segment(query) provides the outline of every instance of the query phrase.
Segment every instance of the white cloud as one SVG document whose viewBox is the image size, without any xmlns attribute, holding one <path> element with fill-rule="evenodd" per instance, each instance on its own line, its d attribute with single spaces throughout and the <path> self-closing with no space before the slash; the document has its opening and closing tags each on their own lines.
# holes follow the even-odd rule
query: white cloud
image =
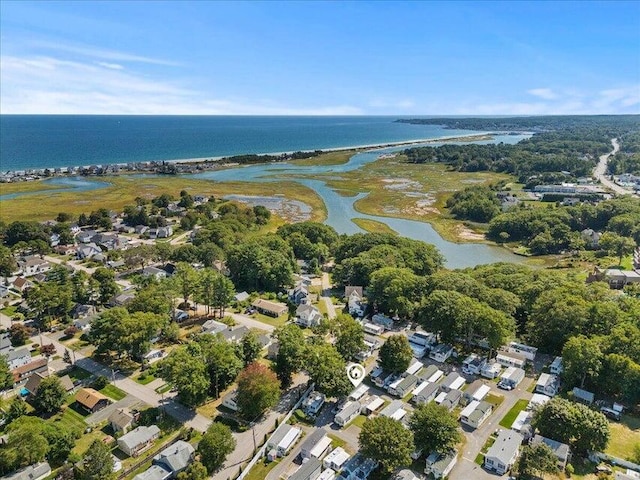
<svg viewBox="0 0 640 480">
<path fill-rule="evenodd" d="M 105 68 L 116 70 L 121 70 L 125 68 L 122 65 L 114 63 L 102 62 L 96 62 L 96 64 Z"/>
<path fill-rule="evenodd" d="M 403 110 L 410 109 L 415 106 L 415 102 L 410 99 L 403 99 L 395 100 L 383 98 L 373 98 L 368 104 L 369 107 L 376 108 L 382 108 L 390 110 Z"/>
<path fill-rule="evenodd" d="M 553 100 L 558 98 L 558 95 L 549 88 L 534 88 L 536 89 L 531 89 L 527 91 L 528 94 L 547 100 Z"/>
<path fill-rule="evenodd" d="M 12 114 L 183 114 L 221 115 L 225 114 L 299 115 L 355 115 L 364 113 L 361 109 L 349 105 L 292 107 L 269 101 L 253 101 L 244 98 L 230 100 L 217 98 L 176 82 L 156 79 L 121 68 L 119 64 L 89 63 L 65 60 L 46 56 L 25 58 L 7 55 L 0 57 L 0 83 L 2 87 L 0 106 L 1 113 Z"/>
</svg>

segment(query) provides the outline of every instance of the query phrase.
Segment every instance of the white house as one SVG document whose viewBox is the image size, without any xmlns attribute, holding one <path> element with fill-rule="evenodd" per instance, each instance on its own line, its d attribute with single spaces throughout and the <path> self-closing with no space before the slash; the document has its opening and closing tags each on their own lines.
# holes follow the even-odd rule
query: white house
<svg viewBox="0 0 640 480">
<path fill-rule="evenodd" d="M 462 423 L 470 427 L 475 429 L 480 427 L 492 413 L 493 407 L 490 403 L 487 402 L 474 400 L 461 411 L 460 418 Z"/>
<path fill-rule="evenodd" d="M 502 365 L 497 362 L 490 362 L 492 363 L 487 363 L 482 367 L 480 372 L 481 376 L 486 378 L 493 379 L 499 376 L 502 369 Z"/>
<path fill-rule="evenodd" d="M 451 471 L 454 467 L 457 461 L 457 451 L 453 450 L 444 454 L 437 452 L 433 452 L 426 458 L 425 474 L 432 474 L 437 480 L 448 476 Z"/>
<path fill-rule="evenodd" d="M 372 316 L 371 320 L 373 324 L 379 325 L 383 327 L 384 329 L 389 330 L 393 328 L 394 323 L 393 319 L 389 317 L 382 314 L 376 314 Z"/>
<path fill-rule="evenodd" d="M 336 415 L 335 414 L 334 420 L 336 424 L 340 426 L 344 426 L 359 415 L 361 408 L 361 404 L 357 401 L 348 401 Z"/>
<path fill-rule="evenodd" d="M 365 384 L 360 384 L 357 388 L 352 391 L 349 396 L 348 399 L 352 401 L 357 401 L 361 399 L 369 390 L 369 387 Z"/>
<path fill-rule="evenodd" d="M 13 370 L 19 367 L 26 365 L 31 362 L 31 355 L 28 347 L 24 347 L 13 350 L 8 350 L 4 355 L 9 366 L 9 370 Z"/>
<path fill-rule="evenodd" d="M 267 450 L 274 449 L 278 457 L 282 457 L 287 455 L 301 434 L 301 430 L 288 424 L 282 424 L 274 433 L 267 442 Z"/>
<path fill-rule="evenodd" d="M 235 391 L 230 392 L 226 395 L 224 397 L 221 403 L 221 405 L 235 412 L 239 411 L 238 410 L 237 399 L 237 390 L 233 390 Z"/>
<path fill-rule="evenodd" d="M 550 397 L 546 395 L 537 393 L 534 393 L 531 398 L 526 408 L 526 410 L 532 410 L 538 406 L 543 405 L 550 401 Z"/>
<path fill-rule="evenodd" d="M 523 368 L 526 363 L 526 357 L 518 353 L 506 352 L 499 352 L 496 357 L 496 361 L 500 364 L 505 367 L 512 367 Z"/>
<path fill-rule="evenodd" d="M 306 415 L 314 416 L 317 415 L 324 404 L 326 399 L 324 394 L 319 392 L 313 391 L 306 397 L 301 406 Z"/>
<path fill-rule="evenodd" d="M 311 457 L 306 459 L 298 469 L 292 474 L 288 478 L 288 480 L 317 480 L 322 472 L 322 464 L 316 457 Z"/>
<path fill-rule="evenodd" d="M 296 310 L 296 323 L 304 327 L 310 328 L 315 326 L 319 326 L 323 319 L 323 316 L 317 307 L 307 304 L 300 304 Z"/>
<path fill-rule="evenodd" d="M 461 376 L 456 372 L 451 372 L 443 381 L 440 385 L 441 391 L 448 392 L 452 390 L 457 390 L 461 388 L 465 383 L 465 378 Z"/>
<path fill-rule="evenodd" d="M 501 475 L 505 474 L 515 463 L 519 454 L 520 447 L 524 439 L 522 435 L 512 430 L 501 430 L 495 442 L 490 448 L 485 456 L 484 466 L 489 470 L 492 470 Z"/>
<path fill-rule="evenodd" d="M 436 341 L 435 335 L 433 333 L 420 331 L 414 331 L 408 338 L 409 342 L 422 346 L 428 346 L 433 345 Z"/>
<path fill-rule="evenodd" d="M 171 472 L 172 477 L 176 477 L 181 472 L 187 469 L 195 453 L 194 447 L 190 444 L 182 440 L 178 440 L 163 450 L 153 458 L 153 464 L 161 467 Z"/>
<path fill-rule="evenodd" d="M 562 357 L 558 356 L 556 356 L 550 365 L 549 369 L 551 374 L 555 375 L 559 375 L 563 372 L 563 368 Z"/>
<path fill-rule="evenodd" d="M 324 467 L 331 469 L 335 471 L 340 471 L 349 459 L 350 455 L 341 447 L 337 447 L 332 451 L 324 458 L 323 463 Z"/>
<path fill-rule="evenodd" d="M 12 474 L 6 476 L 2 476 L 3 480 L 41 480 L 46 478 L 51 475 L 52 470 L 47 462 L 41 462 L 23 468 Z"/>
<path fill-rule="evenodd" d="M 445 344 L 440 344 L 435 347 L 431 350 L 428 357 L 440 363 L 444 362 L 452 355 L 453 351 L 453 346 Z"/>
<path fill-rule="evenodd" d="M 511 353 L 515 353 L 524 356 L 527 360 L 534 361 L 537 353 L 538 348 L 512 341 L 508 344 L 507 351 Z"/>
<path fill-rule="evenodd" d="M 313 431 L 304 441 L 301 446 L 300 452 L 300 456 L 303 460 L 311 458 L 321 459 L 331 445 L 331 439 L 327 436 L 326 431 L 322 428 Z"/>
<path fill-rule="evenodd" d="M 381 335 L 384 331 L 384 327 L 371 323 L 364 323 L 363 328 L 363 330 L 367 333 L 374 335 Z"/>
<path fill-rule="evenodd" d="M 429 365 L 419 374 L 420 378 L 429 382 L 434 383 L 440 380 L 444 376 L 444 372 L 434 365 Z"/>
<path fill-rule="evenodd" d="M 479 375 L 482 369 L 486 364 L 486 359 L 474 353 L 466 358 L 463 362 L 462 369 L 463 373 L 470 375 Z"/>
<path fill-rule="evenodd" d="M 118 447 L 125 453 L 130 456 L 135 457 L 145 450 L 151 447 L 156 439 L 159 438 L 160 430 L 155 424 L 150 426 L 140 426 L 119 438 L 117 441 Z"/>
<path fill-rule="evenodd" d="M 413 394 L 412 401 L 417 404 L 427 403 L 434 400 L 439 390 L 438 384 L 424 381 L 419 386 L 414 389 Z"/>
<path fill-rule="evenodd" d="M 523 435 L 525 439 L 529 437 L 532 429 L 531 425 L 532 413 L 526 410 L 520 412 L 512 424 L 511 429 Z"/>
<path fill-rule="evenodd" d="M 388 405 L 380 412 L 380 416 L 394 418 L 399 410 L 403 410 L 403 402 L 400 400 L 394 400 Z"/>
<path fill-rule="evenodd" d="M 366 404 L 363 409 L 363 413 L 366 415 L 370 415 L 374 413 L 381 407 L 384 405 L 384 400 L 378 396 L 374 396 L 369 399 L 369 403 Z"/>
<path fill-rule="evenodd" d="M 535 388 L 535 392 L 547 395 L 551 397 L 555 396 L 559 390 L 559 380 L 557 376 L 545 373 L 542 373 L 537 380 Z"/>
<path fill-rule="evenodd" d="M 455 389 L 448 391 L 445 396 L 440 405 L 445 407 L 450 411 L 454 409 L 459 404 L 462 397 L 462 391 Z"/>
<path fill-rule="evenodd" d="M 416 385 L 418 381 L 418 377 L 414 375 L 408 375 L 405 377 L 400 379 L 389 386 L 388 390 L 389 394 L 396 396 L 401 398 L 408 394 Z"/>
<path fill-rule="evenodd" d="M 412 358 L 409 366 L 406 370 L 404 374 L 405 376 L 408 375 L 417 375 L 418 372 L 422 369 L 424 365 L 419 361 L 415 359 Z"/>
<path fill-rule="evenodd" d="M 463 402 L 469 403 L 475 400 L 479 401 L 483 400 L 490 391 L 490 386 L 485 384 L 480 380 L 477 380 L 470 385 L 463 393 Z"/>
<path fill-rule="evenodd" d="M 514 367 L 508 367 L 502 374 L 500 377 L 501 379 L 498 385 L 504 387 L 502 388 L 512 389 L 516 388 L 525 377 L 525 372 L 523 369 Z"/>
</svg>

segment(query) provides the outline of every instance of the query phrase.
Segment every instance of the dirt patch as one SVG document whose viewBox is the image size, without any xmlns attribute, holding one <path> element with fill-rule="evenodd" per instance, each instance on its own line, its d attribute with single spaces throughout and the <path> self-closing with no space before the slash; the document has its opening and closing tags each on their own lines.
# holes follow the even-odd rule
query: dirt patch
<svg viewBox="0 0 640 480">
<path fill-rule="evenodd" d="M 477 233 L 467 227 L 463 225 L 459 225 L 456 229 L 456 234 L 460 239 L 476 241 L 480 241 L 485 240 L 484 234 Z"/>
<path fill-rule="evenodd" d="M 411 180 L 406 178 L 392 179 L 386 178 L 381 181 L 385 183 L 384 188 L 388 190 L 404 191 L 409 189 L 414 190 L 422 188 L 422 184 L 416 181 Z"/>
</svg>

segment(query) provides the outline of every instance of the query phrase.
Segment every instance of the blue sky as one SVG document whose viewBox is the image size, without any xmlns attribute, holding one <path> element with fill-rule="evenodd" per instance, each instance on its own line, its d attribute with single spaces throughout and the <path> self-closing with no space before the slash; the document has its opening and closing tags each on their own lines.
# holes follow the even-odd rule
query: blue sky
<svg viewBox="0 0 640 480">
<path fill-rule="evenodd" d="M 489 115 L 508 114 L 640 113 L 640 2 L 246 2 L 30 2 L 3 0 L 0 4 L 0 113 L 186 114 L 426 114 Z"/>
</svg>

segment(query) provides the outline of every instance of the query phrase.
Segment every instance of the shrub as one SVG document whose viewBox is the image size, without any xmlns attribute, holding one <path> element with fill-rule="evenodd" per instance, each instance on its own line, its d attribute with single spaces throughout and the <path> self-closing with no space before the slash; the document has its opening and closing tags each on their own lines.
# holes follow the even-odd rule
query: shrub
<svg viewBox="0 0 640 480">
<path fill-rule="evenodd" d="M 106 387 L 109 383 L 109 381 L 107 377 L 103 376 L 100 376 L 96 378 L 96 379 L 93 383 L 92 387 L 97 390 L 100 390 Z"/>
</svg>

